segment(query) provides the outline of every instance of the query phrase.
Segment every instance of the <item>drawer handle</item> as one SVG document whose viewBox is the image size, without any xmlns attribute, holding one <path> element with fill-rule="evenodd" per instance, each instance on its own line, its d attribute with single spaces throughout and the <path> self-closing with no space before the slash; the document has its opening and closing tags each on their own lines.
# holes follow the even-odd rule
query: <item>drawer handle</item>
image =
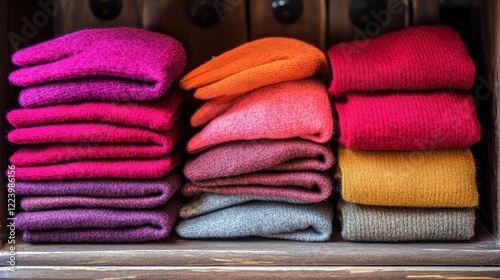
<svg viewBox="0 0 500 280">
<path fill-rule="evenodd" d="M 375 20 L 374 15 L 377 15 L 380 11 L 387 10 L 387 5 L 385 0 L 351 0 L 349 6 L 349 16 L 351 21 L 354 25 L 364 31 L 367 26 L 367 24 Z"/>
<path fill-rule="evenodd" d="M 91 10 L 95 17 L 101 20 L 112 20 L 118 17 L 122 11 L 123 5 L 122 0 L 89 0 L 89 6 Z"/>
<path fill-rule="evenodd" d="M 303 10 L 303 5 L 302 0 L 272 0 L 272 4 L 273 13 L 276 19 L 280 22 L 284 24 L 291 24 L 297 21 L 301 17 Z"/>
<path fill-rule="evenodd" d="M 200 27 L 207 28 L 211 27 L 219 23 L 224 19 L 225 7 L 224 3 L 220 0 L 185 0 L 185 10 L 188 17 L 191 22 Z M 173 0 L 178 1 L 180 0 Z"/>
</svg>

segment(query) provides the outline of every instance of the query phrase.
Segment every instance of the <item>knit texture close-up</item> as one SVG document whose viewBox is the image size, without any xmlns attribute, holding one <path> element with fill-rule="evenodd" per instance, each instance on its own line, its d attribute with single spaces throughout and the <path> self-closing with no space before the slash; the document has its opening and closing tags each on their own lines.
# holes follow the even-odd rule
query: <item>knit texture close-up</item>
<svg viewBox="0 0 500 280">
<path fill-rule="evenodd" d="M 374 151 L 352 150 L 339 146 L 338 159 L 342 185 L 342 196 L 345 201 L 362 204 L 384 206 L 423 207 L 449 207 L 460 208 L 477 206 L 479 198 L 476 183 L 475 163 L 471 152 L 468 148 L 405 152 L 391 151 Z"/>
<path fill-rule="evenodd" d="M 350 203 L 345 203 L 341 210 L 342 222 L 342 237 L 346 240 L 360 242 L 407 242 L 430 241 L 466 241 L 474 237 L 475 215 L 474 208 L 421 208 L 389 207 L 369 206 Z"/>
<path fill-rule="evenodd" d="M 458 34 L 449 26 L 415 26 L 382 35 L 378 37 L 335 45 L 327 51 L 331 66 L 333 79 L 329 87 L 329 93 L 334 97 L 342 97 L 346 92 L 361 91 L 365 92 L 388 91 L 421 91 L 441 89 L 448 89 L 469 90 L 473 86 L 475 78 L 475 66 L 465 45 Z"/>
<path fill-rule="evenodd" d="M 315 47 L 299 40 L 291 38 L 269 37 L 248 42 L 213 58 L 185 75 L 180 82 L 181 87 L 188 90 L 196 89 L 193 97 L 204 100 L 213 99 L 219 102 L 223 102 L 265 86 L 295 80 L 305 79 L 313 76 L 326 77 L 328 73 L 328 68 L 325 54 Z"/>
<path fill-rule="evenodd" d="M 324 85 L 320 82 L 315 80 L 303 80 L 282 83 L 264 87 L 242 97 L 227 111 L 213 119 L 203 130 L 192 137 L 187 144 L 186 151 L 193 154 L 226 142 L 241 140 L 268 139 L 282 139 L 298 137 L 320 143 L 324 143 L 331 139 L 334 126 L 333 122 L 332 111 Z"/>
<path fill-rule="evenodd" d="M 339 142 L 349 149 L 376 150 L 424 150 L 458 148 L 464 148 L 479 142 L 481 135 L 481 129 L 472 97 L 469 92 L 451 91 L 438 91 L 434 92 L 402 92 L 373 94 L 359 93 L 349 93 L 345 102 L 339 102 L 335 103 L 339 118 L 340 136 Z"/>
<path fill-rule="evenodd" d="M 125 27 L 94 29 L 82 30 L 53 39 L 18 51 L 12 56 L 12 63 L 22 68 L 11 73 L 8 80 L 15 85 L 27 87 L 20 92 L 19 101 L 22 107 L 39 107 L 58 104 L 92 100 L 123 101 L 141 101 L 158 99 L 165 94 L 173 82 L 177 79 L 184 69 L 186 62 L 185 50 L 179 42 L 168 36 L 141 29 Z"/>
</svg>

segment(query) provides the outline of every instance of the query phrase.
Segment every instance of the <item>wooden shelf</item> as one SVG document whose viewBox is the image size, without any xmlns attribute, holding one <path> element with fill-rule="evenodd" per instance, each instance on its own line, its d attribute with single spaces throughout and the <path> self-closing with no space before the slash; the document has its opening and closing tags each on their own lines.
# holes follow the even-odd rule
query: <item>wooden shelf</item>
<svg viewBox="0 0 500 280">
<path fill-rule="evenodd" d="M 153 243 L 112 245 L 42 244 L 26 244 L 19 240 L 16 246 L 16 261 L 18 267 L 27 266 L 313 266 L 381 266 L 385 265 L 402 266 L 500 266 L 500 247 L 486 230 L 480 226 L 473 241 L 461 243 L 406 243 L 398 244 L 376 243 L 354 243 L 341 240 L 339 236 L 334 236 L 329 243 L 309 243 L 262 239 L 208 240 L 186 240 L 174 237 L 169 240 Z M 5 264 L 8 257 L 9 249 L 6 245 L 0 252 L 0 263 Z"/>
<path fill-rule="evenodd" d="M 193 279 L 197 277 L 201 279 L 308 279 L 343 278 L 354 277 L 358 279 L 417 278 L 433 279 L 471 277 L 475 279 L 497 279 L 500 274 L 500 246 L 484 227 L 478 226 L 476 237 L 471 242 L 453 243 L 407 243 L 397 244 L 375 243 L 354 243 L 341 240 L 340 236 L 334 236 L 329 243 L 307 243 L 256 238 L 228 240 L 186 240 L 175 237 L 165 241 L 140 244 L 102 245 L 52 244 L 27 244 L 18 239 L 16 246 L 16 262 L 15 273 L 5 266 L 10 249 L 5 245 L 0 252 L 0 278 L 17 279 L 131 279 Z"/>
</svg>

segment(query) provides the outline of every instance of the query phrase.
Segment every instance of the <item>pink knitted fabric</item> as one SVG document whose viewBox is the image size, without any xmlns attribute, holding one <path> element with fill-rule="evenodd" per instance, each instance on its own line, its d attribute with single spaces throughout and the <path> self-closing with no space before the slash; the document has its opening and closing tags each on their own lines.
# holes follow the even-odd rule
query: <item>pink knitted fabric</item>
<svg viewBox="0 0 500 280">
<path fill-rule="evenodd" d="M 17 128 L 22 128 L 54 124 L 93 122 L 99 122 L 116 124 L 130 126 L 135 126 L 158 131 L 168 131 L 178 119 L 181 113 L 181 106 L 184 95 L 180 90 L 170 90 L 167 94 L 158 101 L 135 103 L 89 102 L 65 105 L 59 105 L 33 109 L 19 109 L 11 111 L 7 114 L 7 119 L 11 125 Z"/>
<path fill-rule="evenodd" d="M 250 174 L 204 181 L 199 181 L 195 184 L 187 182 L 181 189 L 183 196 L 193 196 L 197 194 L 205 193 L 228 194 L 282 197 L 296 199 L 307 202 L 318 202 L 326 200 L 330 195 L 332 191 L 332 187 L 330 179 L 322 173 L 302 171 L 304 172 L 262 172 Z"/>
<path fill-rule="evenodd" d="M 235 104 L 245 97 L 239 97 L 222 103 L 214 101 L 208 101 L 203 104 L 192 116 L 190 120 L 191 126 L 196 127 L 201 126 L 206 124 L 218 116 L 221 115 L 231 108 Z"/>
<path fill-rule="evenodd" d="M 24 167 L 16 167 L 16 179 L 20 181 L 64 180 L 79 179 L 102 178 L 115 179 L 155 179 L 162 178 L 181 164 L 179 155 L 170 155 L 165 157 L 152 159 L 139 159 L 114 161 L 98 160 L 47 165 Z"/>
<path fill-rule="evenodd" d="M 214 119 L 200 132 L 189 141 L 186 149 L 188 153 L 196 153 L 222 143 L 236 140 L 269 139 L 282 139 L 298 137 L 321 143 L 327 142 L 331 138 L 333 131 L 333 123 L 331 107 L 325 87 L 321 82 L 310 79 L 296 81 L 291 81 L 272 85 L 258 89 L 239 98 L 230 109 Z"/>
<path fill-rule="evenodd" d="M 142 101 L 156 99 L 162 96 L 183 71 L 186 61 L 185 51 L 180 43 L 173 38 L 157 33 L 140 29 L 125 27 L 117 28 L 93 29 L 78 31 L 19 51 L 14 54 L 12 60 L 15 65 L 25 67 L 10 74 L 9 79 L 15 85 L 29 87 L 21 92 L 19 100 L 23 107 L 36 107 L 87 100 L 106 100 L 119 101 L 138 100 Z"/>
<path fill-rule="evenodd" d="M 479 141 L 481 132 L 480 124 L 477 117 L 473 100 L 468 92 L 451 91 L 447 90 L 435 92 L 418 92 L 363 94 L 348 93 L 347 102 L 339 102 L 335 104 L 339 115 L 340 137 L 340 143 L 351 149 L 378 150 L 425 150 L 449 148 L 462 148 L 467 147 Z"/>
<path fill-rule="evenodd" d="M 475 78 L 475 67 L 464 44 L 458 35 L 452 28 L 445 26 L 421 26 L 407 28 L 372 39 L 347 43 L 343 43 L 333 46 L 327 53 L 332 67 L 333 79 L 328 92 L 336 98 L 346 92 L 357 91 L 412 90 L 458 89 L 463 90 L 469 90 L 473 85 Z"/>
<path fill-rule="evenodd" d="M 297 139 L 271 140 L 264 139 L 259 140 L 241 141 L 235 141 L 219 145 L 202 153 L 197 157 L 190 160 L 184 167 L 184 173 L 187 178 L 195 183 L 199 181 L 210 180 L 250 173 L 258 171 L 325 171 L 332 167 L 334 163 L 334 158 L 333 153 L 330 148 L 324 145 L 305 140 Z"/>
<path fill-rule="evenodd" d="M 64 124 L 15 129 L 8 134 L 9 141 L 15 144 L 52 144 L 45 146 L 38 146 L 22 148 L 13 154 L 10 159 L 11 163 L 20 166 L 26 166 L 78 160 L 91 159 L 136 158 L 158 157 L 167 155 L 171 152 L 181 136 L 181 126 L 177 125 L 167 132 L 156 132 L 133 127 L 127 127 L 96 123 L 82 124 Z"/>
</svg>

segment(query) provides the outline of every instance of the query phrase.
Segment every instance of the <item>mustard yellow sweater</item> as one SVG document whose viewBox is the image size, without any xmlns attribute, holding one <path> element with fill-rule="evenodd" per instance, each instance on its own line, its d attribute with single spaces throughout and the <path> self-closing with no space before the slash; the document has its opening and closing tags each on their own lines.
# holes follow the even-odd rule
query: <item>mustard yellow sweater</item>
<svg viewBox="0 0 500 280">
<path fill-rule="evenodd" d="M 448 149 L 428 151 L 412 151 L 408 152 L 392 151 L 381 151 L 351 150 L 340 146 L 338 155 L 339 171 L 337 175 L 341 177 L 342 185 L 342 195 L 344 200 L 349 202 L 368 205 L 418 207 L 454 207 L 458 208 L 473 207 L 478 204 L 478 193 L 475 178 L 475 167 L 473 157 L 469 149 Z"/>
</svg>

